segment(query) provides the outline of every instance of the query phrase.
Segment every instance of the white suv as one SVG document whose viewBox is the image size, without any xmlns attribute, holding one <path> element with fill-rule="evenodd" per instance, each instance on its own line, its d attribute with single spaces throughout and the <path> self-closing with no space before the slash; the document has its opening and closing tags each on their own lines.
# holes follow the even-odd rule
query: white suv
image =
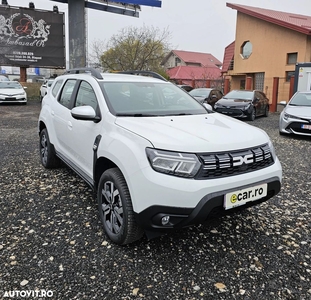
<svg viewBox="0 0 311 300">
<path fill-rule="evenodd" d="M 282 169 L 270 139 L 264 131 L 232 118 L 213 112 L 200 104 L 186 92 L 170 82 L 150 77 L 125 74 L 107 73 L 100 73 L 92 69 L 74 69 L 57 78 L 43 101 L 38 123 L 40 138 L 40 153 L 43 167 L 52 168 L 59 166 L 60 160 L 64 162 L 85 180 L 97 194 L 99 214 L 105 231 L 111 240 L 118 244 L 126 244 L 138 240 L 145 232 L 149 239 L 170 230 L 202 222 L 217 212 L 222 213 L 248 207 L 262 202 L 276 195 L 281 188 Z"/>
</svg>

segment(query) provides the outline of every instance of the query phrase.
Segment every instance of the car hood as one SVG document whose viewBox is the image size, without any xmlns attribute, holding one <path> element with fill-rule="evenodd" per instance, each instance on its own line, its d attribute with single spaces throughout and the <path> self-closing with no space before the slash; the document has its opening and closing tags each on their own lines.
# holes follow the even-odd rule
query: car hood
<svg viewBox="0 0 311 300">
<path fill-rule="evenodd" d="M 0 89 L 0 94 L 9 95 L 14 95 L 22 93 L 26 92 L 25 91 L 24 89 Z"/>
<path fill-rule="evenodd" d="M 293 106 L 287 105 L 285 109 L 285 112 L 291 115 L 304 118 L 311 119 L 311 107 L 305 106 Z"/>
<path fill-rule="evenodd" d="M 269 139 L 267 135 L 264 131 L 241 121 L 216 113 L 211 114 L 184 116 L 150 117 L 116 117 L 116 124 L 148 140 L 155 148 L 175 151 L 194 152 L 204 152 L 225 151 L 237 149 L 242 149 L 267 143 Z"/>
<path fill-rule="evenodd" d="M 243 106 L 243 107 L 247 105 L 247 104 L 251 102 L 250 100 L 241 99 L 237 99 L 227 98 L 225 99 L 223 98 L 219 100 L 218 99 L 217 104 L 219 104 L 225 106 Z"/>
</svg>

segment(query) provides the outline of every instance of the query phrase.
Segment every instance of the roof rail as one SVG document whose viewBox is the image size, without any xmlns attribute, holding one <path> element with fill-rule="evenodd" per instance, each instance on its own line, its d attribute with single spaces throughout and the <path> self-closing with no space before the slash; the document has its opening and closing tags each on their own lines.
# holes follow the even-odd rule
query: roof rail
<svg viewBox="0 0 311 300">
<path fill-rule="evenodd" d="M 144 76 L 156 78 L 164 81 L 168 81 L 164 77 L 157 73 L 152 71 L 136 70 L 131 70 L 127 71 L 113 71 L 114 73 L 127 74 L 138 75 L 142 75 Z"/>
<path fill-rule="evenodd" d="M 64 74 L 76 74 L 87 73 L 92 75 L 93 76 L 98 79 L 103 79 L 103 78 L 100 72 L 94 68 L 88 67 L 85 67 L 81 68 L 75 68 L 67 70 Z"/>
</svg>

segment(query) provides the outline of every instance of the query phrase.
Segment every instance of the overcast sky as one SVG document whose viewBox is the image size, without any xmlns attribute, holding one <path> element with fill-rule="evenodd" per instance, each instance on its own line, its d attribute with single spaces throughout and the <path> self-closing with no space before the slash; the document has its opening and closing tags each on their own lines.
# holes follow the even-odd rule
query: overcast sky
<svg viewBox="0 0 311 300">
<path fill-rule="evenodd" d="M 139 27 L 146 26 L 153 26 L 162 30 L 167 28 L 171 35 L 170 43 L 173 47 L 171 49 L 210 53 L 221 61 L 223 60 L 224 48 L 235 40 L 235 31 L 237 11 L 226 6 L 226 3 L 240 4 L 274 10 L 294 13 L 311 16 L 311 0 L 238 0 L 234 1 L 216 0 L 162 0 L 162 8 L 156 8 L 142 6 L 138 18 L 126 16 L 90 9 L 87 10 L 88 22 L 87 20 L 88 43 L 90 44 L 96 40 L 107 42 L 111 36 L 118 33 L 123 28 L 129 26 Z M 60 11 L 67 13 L 67 5 L 49 0 L 7 0 L 9 5 L 14 6 L 22 6 L 27 7 L 29 2 L 34 2 L 36 9 L 43 9 L 52 10 L 53 5 L 57 5 Z"/>
</svg>

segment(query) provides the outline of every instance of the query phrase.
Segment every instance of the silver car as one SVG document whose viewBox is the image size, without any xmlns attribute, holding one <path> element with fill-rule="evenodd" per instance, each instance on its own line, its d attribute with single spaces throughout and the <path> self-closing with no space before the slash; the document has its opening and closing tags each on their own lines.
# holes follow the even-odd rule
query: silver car
<svg viewBox="0 0 311 300">
<path fill-rule="evenodd" d="M 281 101 L 280 104 L 285 106 L 283 110 L 280 115 L 279 124 L 279 132 L 281 135 L 286 134 L 294 134 L 298 135 L 311 136 L 311 91 L 302 92 L 301 91 L 294 94 L 286 105 L 286 101 Z"/>
<path fill-rule="evenodd" d="M 23 87 L 19 82 L 15 81 L 0 81 L 0 103 L 16 103 L 27 104 L 27 95 L 25 89 L 27 89 L 27 87 Z"/>
</svg>

